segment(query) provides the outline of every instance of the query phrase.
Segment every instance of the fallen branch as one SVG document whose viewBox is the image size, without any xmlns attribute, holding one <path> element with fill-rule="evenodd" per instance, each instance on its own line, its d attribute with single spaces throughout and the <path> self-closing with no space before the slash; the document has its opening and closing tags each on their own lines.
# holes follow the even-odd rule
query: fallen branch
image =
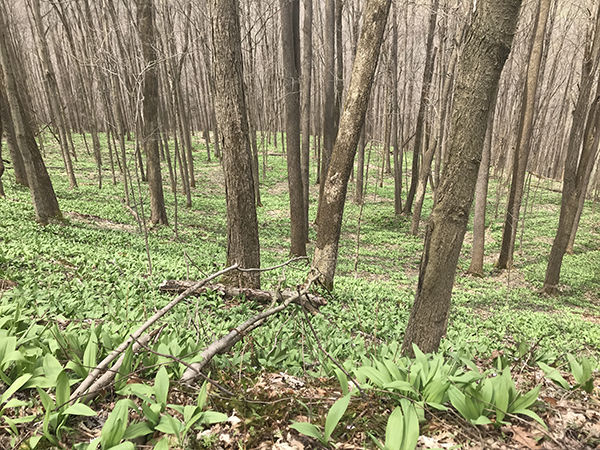
<svg viewBox="0 0 600 450">
<path fill-rule="evenodd" d="M 237 263 L 213 274 L 202 280 L 195 283 L 157 312 L 132 334 L 127 338 L 96 367 L 89 374 L 72 394 L 71 399 L 77 398 L 86 392 L 93 385 L 95 380 L 107 369 L 109 364 L 125 351 L 134 340 L 139 339 L 142 334 L 152 325 L 166 314 L 170 310 L 184 299 L 202 287 L 210 281 L 226 273 L 238 268 Z"/>
<path fill-rule="evenodd" d="M 123 364 L 125 356 L 125 352 L 123 352 L 113 366 L 106 370 L 103 375 L 98 378 L 85 392 L 76 396 L 71 396 L 70 402 L 83 397 L 86 402 L 92 399 L 110 385 Z M 135 355 L 141 348 L 145 348 L 149 341 L 163 329 L 159 328 L 135 340 L 132 346 L 132 351 Z"/>
<path fill-rule="evenodd" d="M 308 301 L 304 302 L 311 286 L 319 278 L 315 276 L 309 279 L 305 287 L 286 299 L 281 304 L 269 308 L 245 321 L 245 322 L 232 330 L 226 335 L 210 344 L 200 355 L 200 361 L 192 364 L 186 370 L 182 376 L 180 381 L 188 383 L 200 376 L 202 370 L 215 355 L 225 352 L 244 337 L 248 333 L 265 323 L 269 317 L 280 312 L 289 306 L 291 303 L 298 302 L 304 306 L 315 309 L 314 308 L 320 305 L 310 305 Z"/>
<path fill-rule="evenodd" d="M 245 288 L 241 288 L 219 284 L 211 284 L 203 287 L 195 291 L 193 295 L 200 295 L 208 291 L 212 291 L 217 292 L 225 298 L 230 299 L 243 296 L 247 299 L 262 304 L 269 304 L 277 300 L 285 301 L 292 297 L 296 297 L 297 292 L 290 289 L 286 289 L 280 292 L 266 291 L 258 289 Z M 165 280 L 159 286 L 159 291 L 169 293 L 179 293 L 184 292 L 196 282 L 183 280 Z M 327 301 L 323 297 L 312 294 L 307 294 L 309 300 L 311 304 L 321 306 L 326 305 Z M 295 302 L 301 305 L 302 299 L 296 299 Z"/>
</svg>

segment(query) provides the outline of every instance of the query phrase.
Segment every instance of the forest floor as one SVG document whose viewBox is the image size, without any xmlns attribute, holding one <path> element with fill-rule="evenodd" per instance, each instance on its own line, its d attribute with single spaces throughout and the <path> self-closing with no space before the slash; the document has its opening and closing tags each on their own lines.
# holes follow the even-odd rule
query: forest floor
<svg viewBox="0 0 600 450">
<path fill-rule="evenodd" d="M 169 226 L 149 229 L 146 238 L 130 211 L 123 206 L 124 191 L 117 172 L 117 185 L 113 185 L 109 166 L 104 168 L 103 188 L 98 190 L 93 158 L 86 154 L 81 136 L 74 136 L 80 145 L 76 170 L 80 188 L 71 190 L 54 146 L 48 143 L 46 161 L 66 221 L 40 228 L 34 221 L 29 191 L 15 185 L 10 167 L 3 178 L 7 195 L 0 202 L 0 393 L 22 380 L 17 393 L 0 397 L 0 448 L 112 448 L 108 425 L 115 427 L 115 405 L 124 398 L 135 399 L 135 405 L 158 403 L 157 388 L 165 366 L 169 378 L 168 405 L 160 408 L 160 423 L 153 423 L 151 410 L 130 406 L 119 440 L 133 436 L 132 423 L 147 433 L 120 443 L 125 448 L 321 448 L 321 443 L 290 428 L 291 422 L 309 422 L 328 429 L 325 418 L 350 385 L 338 366 L 360 383 L 327 445 L 338 448 L 376 448 L 375 440 L 384 441 L 389 414 L 408 396 L 421 409 L 418 448 L 599 448 L 600 436 L 600 204 L 586 203 L 573 255 L 564 257 L 559 296 L 540 295 L 548 255 L 557 224 L 560 205 L 559 183 L 532 178 L 524 218 L 519 231 L 514 268 L 499 272 L 494 269 L 501 237 L 506 185 L 493 180 L 489 195 L 484 278 L 468 275 L 472 234 L 468 231 L 459 263 L 447 333 L 438 355 L 419 362 L 459 386 L 456 375 L 467 369 L 482 376 L 469 389 L 508 371 L 519 393 L 540 386 L 538 400 L 530 407 L 545 425 L 517 412 L 500 421 L 494 408 L 484 408 L 487 424 L 475 425 L 462 414 L 449 394 L 428 402 L 426 389 L 413 394 L 380 386 L 367 373 L 391 362 L 410 371 L 417 363 L 398 355 L 416 286 L 423 238 L 409 235 L 410 220 L 393 214 L 393 177 L 386 173 L 381 187 L 378 151 L 373 147 L 363 207 L 355 205 L 353 183 L 349 190 L 334 291 L 326 294 L 329 303 L 315 315 L 306 315 L 294 304 L 210 363 L 210 375 L 223 389 L 208 384 L 208 409 L 219 413 L 184 427 L 191 419 L 172 405 L 195 405 L 200 387 L 181 386 L 176 382 L 186 367 L 176 360 L 190 362 L 210 343 L 265 307 L 241 299 L 225 300 L 213 291 L 184 301 L 160 321 L 165 327 L 150 347 L 157 353 L 141 352 L 132 360 L 129 373 L 90 404 L 94 414 L 70 414 L 46 404 L 47 399 L 59 403 L 61 378 L 74 389 L 87 372 L 145 320 L 174 297 L 157 289 L 164 279 L 199 280 L 225 266 L 226 218 L 222 170 L 217 160 L 207 162 L 205 148 L 198 142 L 195 157 L 196 186 L 189 209 L 181 192 L 177 194 L 177 230 L 174 221 L 175 201 L 163 166 Z M 261 201 L 258 215 L 262 267 L 280 264 L 289 258 L 289 204 L 284 156 L 270 156 L 265 173 L 261 160 Z M 262 274 L 263 289 L 293 288 L 305 280 L 309 266 L 297 263 Z M 133 181 L 138 215 L 149 211 L 146 189 Z M 311 171 L 311 224 L 316 213 L 318 191 Z M 309 252 L 313 249 L 315 230 L 311 226 Z M 424 221 L 432 199 L 427 196 Z M 584 380 L 587 368 L 594 372 Z"/>
</svg>

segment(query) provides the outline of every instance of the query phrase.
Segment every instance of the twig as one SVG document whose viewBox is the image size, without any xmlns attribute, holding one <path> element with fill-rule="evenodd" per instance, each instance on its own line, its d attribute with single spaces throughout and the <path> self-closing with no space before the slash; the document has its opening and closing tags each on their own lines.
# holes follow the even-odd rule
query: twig
<svg viewBox="0 0 600 450">
<path fill-rule="evenodd" d="M 199 362 L 192 364 L 192 367 L 185 371 L 181 379 L 182 382 L 190 382 L 195 379 L 210 360 L 217 354 L 224 352 L 244 337 L 249 332 L 263 324 L 268 317 L 278 313 L 289 306 L 293 302 L 307 294 L 310 288 L 317 278 L 315 275 L 309 279 L 305 288 L 295 295 L 290 297 L 277 306 L 268 309 L 252 317 L 237 327 L 232 330 L 226 335 L 211 344 L 201 353 Z"/>
<path fill-rule="evenodd" d="M 148 346 L 142 342 L 132 336 L 131 336 L 139 345 L 149 352 L 158 356 L 170 359 L 174 361 L 183 365 L 188 368 L 192 368 L 190 364 L 177 357 L 173 355 L 160 353 L 152 349 Z M 235 397 L 235 394 L 224 387 L 214 380 L 204 374 L 200 374 L 201 377 L 229 396 Z"/>
<path fill-rule="evenodd" d="M 106 369 L 110 363 L 126 350 L 128 346 L 132 343 L 134 338 L 138 338 L 153 324 L 184 299 L 213 279 L 239 267 L 236 263 L 196 283 L 170 302 L 164 307 L 158 311 L 111 353 L 93 370 L 89 374 L 86 378 L 73 393 L 71 398 L 75 398 L 88 390 L 100 373 Z"/>
<path fill-rule="evenodd" d="M 304 256 L 300 256 L 292 258 L 285 262 L 275 266 L 264 268 L 237 268 L 238 271 L 245 272 L 261 272 L 274 270 L 288 265 L 292 263 L 293 262 L 303 260 L 308 260 L 308 257 Z"/>
</svg>

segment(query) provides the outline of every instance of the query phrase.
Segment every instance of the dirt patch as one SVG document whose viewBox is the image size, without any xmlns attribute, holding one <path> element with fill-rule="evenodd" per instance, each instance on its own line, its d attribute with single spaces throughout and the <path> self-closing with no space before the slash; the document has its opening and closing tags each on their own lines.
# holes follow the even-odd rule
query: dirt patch
<svg viewBox="0 0 600 450">
<path fill-rule="evenodd" d="M 16 287 L 17 285 L 17 283 L 11 280 L 4 279 L 0 279 L 0 292 L 12 289 Z"/>
<path fill-rule="evenodd" d="M 115 222 L 109 220 L 98 216 L 87 214 L 83 214 L 76 212 L 66 212 L 65 215 L 72 220 L 89 224 L 96 226 L 99 228 L 112 230 L 119 231 L 134 232 L 136 231 L 136 227 L 132 225 Z"/>
</svg>

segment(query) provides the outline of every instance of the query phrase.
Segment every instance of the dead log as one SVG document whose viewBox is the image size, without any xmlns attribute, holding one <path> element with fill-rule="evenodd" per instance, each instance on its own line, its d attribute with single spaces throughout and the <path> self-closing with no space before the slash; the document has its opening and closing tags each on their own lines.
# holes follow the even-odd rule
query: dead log
<svg viewBox="0 0 600 450">
<path fill-rule="evenodd" d="M 241 288 L 219 284 L 209 284 L 195 291 L 192 295 L 198 296 L 203 294 L 208 291 L 217 292 L 225 298 L 230 299 L 243 296 L 247 299 L 258 303 L 267 305 L 277 301 L 284 302 L 290 298 L 297 297 L 298 292 L 290 289 L 286 289 L 280 292 L 275 292 L 249 288 Z M 180 293 L 185 291 L 194 285 L 195 281 L 179 280 L 165 280 L 159 286 L 159 291 L 167 293 Z M 322 306 L 327 304 L 326 299 L 320 296 L 312 294 L 306 294 L 311 305 Z M 299 303 L 302 301 L 296 298 L 295 302 Z"/>
</svg>

